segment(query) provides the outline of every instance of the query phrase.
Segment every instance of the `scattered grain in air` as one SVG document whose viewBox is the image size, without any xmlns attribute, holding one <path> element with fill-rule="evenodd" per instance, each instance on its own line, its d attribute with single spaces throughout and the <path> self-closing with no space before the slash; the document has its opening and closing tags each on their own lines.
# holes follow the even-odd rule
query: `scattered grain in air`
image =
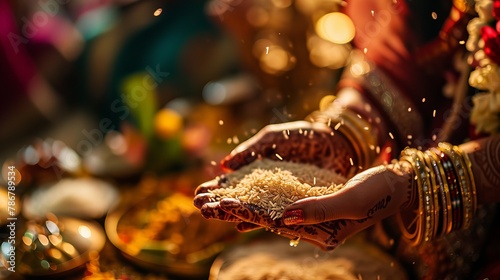
<svg viewBox="0 0 500 280">
<path fill-rule="evenodd" d="M 431 15 L 434 20 L 438 19 L 437 18 L 437 13 L 436 12 L 432 12 Z"/>
<path fill-rule="evenodd" d="M 290 135 L 290 133 L 289 129 L 285 130 L 287 131 L 287 135 Z"/>
<path fill-rule="evenodd" d="M 289 241 L 291 247 L 297 247 L 299 243 L 300 239 L 300 237 L 295 238 L 297 239 L 291 239 L 290 242 Z"/>
<path fill-rule="evenodd" d="M 461 45 L 464 45 L 466 43 L 464 42 L 466 41 L 463 40 L 459 41 L 460 46 Z"/>
<path fill-rule="evenodd" d="M 217 164 L 215 161 L 211 161 L 211 165 L 216 166 Z"/>
<path fill-rule="evenodd" d="M 367 127 L 368 126 L 364 127 L 364 130 L 368 131 L 370 129 Z"/>
<path fill-rule="evenodd" d="M 331 118 L 329 118 L 327 124 L 328 127 L 330 127 L 331 123 Z"/>
<path fill-rule="evenodd" d="M 433 117 L 437 116 L 436 115 L 436 110 L 433 110 Z"/>
<path fill-rule="evenodd" d="M 299 134 L 303 134 L 303 133 L 302 129 L 299 129 Z"/>
<path fill-rule="evenodd" d="M 334 132 L 332 130 L 330 133 L 331 136 L 334 136 Z"/>
<path fill-rule="evenodd" d="M 155 16 L 157 16 L 161 15 L 162 12 L 162 8 L 159 8 L 155 10 L 153 14 Z"/>
<path fill-rule="evenodd" d="M 272 147 L 272 149 L 276 149 L 276 144 L 273 144 Z"/>
<path fill-rule="evenodd" d="M 374 150 L 375 148 L 375 146 L 370 144 L 369 146 L 370 150 Z"/>
<path fill-rule="evenodd" d="M 393 132 L 389 132 L 389 135 L 391 139 L 394 139 L 394 137 L 392 133 Z"/>
<path fill-rule="evenodd" d="M 374 16 L 374 10 L 371 10 L 371 15 Z"/>
<path fill-rule="evenodd" d="M 239 142 L 239 138 L 237 136 L 233 136 L 233 142 L 234 144 L 238 144 Z"/>
<path fill-rule="evenodd" d="M 422 103 L 425 103 L 426 99 L 427 98 L 422 98 Z"/>
<path fill-rule="evenodd" d="M 353 166 L 354 165 L 353 160 L 352 158 L 349 158 L 351 166 Z"/>
<path fill-rule="evenodd" d="M 435 134 L 433 135 L 432 136 L 432 140 L 435 141 L 436 141 L 437 137 L 437 135 Z"/>
<path fill-rule="evenodd" d="M 224 121 L 223 120 L 219 120 L 219 125 L 223 126 L 222 125 L 224 124 Z"/>
<path fill-rule="evenodd" d="M 269 46 L 266 46 L 266 54 L 270 53 L 269 52 Z"/>
<path fill-rule="evenodd" d="M 407 135 L 407 139 L 412 139 L 412 135 Z"/>
<path fill-rule="evenodd" d="M 390 147 L 386 147 L 385 149 L 385 153 L 390 154 L 392 152 L 392 148 Z"/>
<path fill-rule="evenodd" d="M 408 107 L 408 112 L 411 112 L 412 108 L 410 107 Z"/>
<path fill-rule="evenodd" d="M 304 136 L 307 136 L 308 134 L 308 130 L 305 130 L 304 132 Z"/>
<path fill-rule="evenodd" d="M 232 138 L 228 138 L 227 140 L 227 144 L 231 144 L 232 142 Z"/>
<path fill-rule="evenodd" d="M 288 140 L 289 138 L 285 130 L 282 131 L 284 132 L 282 132 L 285 139 Z"/>
<path fill-rule="evenodd" d="M 279 154 L 275 154 L 275 155 L 278 159 L 283 160 L 283 159 Z"/>
<path fill-rule="evenodd" d="M 313 181 L 313 185 L 316 185 L 316 177 L 314 177 Z"/>
<path fill-rule="evenodd" d="M 336 124 L 334 128 L 336 130 L 338 130 L 340 128 L 341 124 L 340 122 Z"/>
<path fill-rule="evenodd" d="M 360 119 L 362 119 L 362 116 L 359 114 L 357 114 L 357 117 Z"/>
<path fill-rule="evenodd" d="M 255 152 L 253 150 L 251 153 L 252 158 L 254 155 L 255 157 Z"/>
<path fill-rule="evenodd" d="M 363 49 L 364 54 L 367 54 L 368 49 L 366 48 Z"/>
<path fill-rule="evenodd" d="M 379 154 L 380 152 L 380 146 L 377 146 L 376 149 L 376 154 Z"/>
</svg>

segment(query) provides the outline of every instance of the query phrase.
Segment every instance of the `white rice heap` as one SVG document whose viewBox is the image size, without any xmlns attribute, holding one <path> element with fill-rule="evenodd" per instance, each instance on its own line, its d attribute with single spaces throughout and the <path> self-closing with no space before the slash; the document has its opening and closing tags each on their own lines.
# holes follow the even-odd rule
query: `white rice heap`
<svg viewBox="0 0 500 280">
<path fill-rule="evenodd" d="M 230 266 L 221 272 L 217 279 L 222 280 L 263 280 L 261 279 L 274 280 L 282 279 L 291 280 L 356 280 L 361 278 L 356 277 L 354 266 L 356 265 L 350 260 L 346 258 L 324 259 L 317 259 L 313 265 L 304 266 L 304 259 L 279 259 L 275 256 L 269 253 L 257 253 L 236 261 Z"/>
<path fill-rule="evenodd" d="M 305 164 L 282 161 L 275 161 L 267 159 L 264 159 L 255 161 L 248 165 L 234 172 L 228 174 L 224 177 L 228 180 L 222 184 L 222 188 L 215 189 L 210 191 L 213 196 L 210 200 L 218 201 L 224 198 L 234 198 L 239 200 L 244 203 L 255 205 L 267 210 L 272 219 L 277 219 L 281 217 L 285 207 L 302 198 L 321 196 L 333 193 L 342 188 L 342 184 L 346 179 L 330 170 L 320 168 L 310 164 Z"/>
</svg>

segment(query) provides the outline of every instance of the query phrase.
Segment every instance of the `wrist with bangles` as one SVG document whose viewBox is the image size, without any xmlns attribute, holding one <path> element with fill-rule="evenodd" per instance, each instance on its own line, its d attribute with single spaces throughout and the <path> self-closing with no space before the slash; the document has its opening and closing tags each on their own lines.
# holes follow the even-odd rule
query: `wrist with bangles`
<svg viewBox="0 0 500 280">
<path fill-rule="evenodd" d="M 411 180 L 412 188 L 415 192 L 415 197 L 411 197 L 410 200 L 414 199 L 418 206 L 411 208 L 414 203 L 408 203 L 403 212 L 395 216 L 403 237 L 411 245 L 416 246 L 430 242 L 451 232 L 468 228 L 471 224 L 477 208 L 476 188 L 469 158 L 459 147 L 442 141 L 438 146 L 423 151 L 412 148 L 406 148 L 401 152 L 400 163 L 412 172 Z M 379 123 L 374 124 L 369 117 L 362 116 L 352 109 L 333 103 L 325 108 L 310 115 L 309 120 L 326 124 L 332 128 L 333 133 L 340 133 L 349 140 L 353 147 L 354 159 L 360 165 L 358 170 L 371 166 L 380 152 L 378 144 L 387 141 L 381 134 L 385 134 L 386 127 Z"/>
<path fill-rule="evenodd" d="M 412 184 L 417 187 L 418 209 L 405 209 L 406 213 L 398 213 L 396 218 L 403 237 L 411 245 L 416 246 L 430 242 L 453 231 L 465 229 L 471 225 L 477 206 L 476 188 L 469 158 L 458 146 L 454 146 L 448 143 L 442 142 L 436 147 L 423 151 L 411 148 L 407 148 L 401 152 L 400 161 L 410 163 L 413 174 Z M 414 219 L 403 219 L 403 215 L 412 212 Z"/>
<path fill-rule="evenodd" d="M 378 156 L 381 152 L 381 148 L 378 143 L 381 143 L 379 127 L 369 122 L 367 117 L 362 116 L 351 109 L 343 107 L 338 104 L 332 103 L 326 108 L 322 110 L 314 112 L 306 119 L 325 124 L 332 129 L 332 135 L 338 133 L 345 137 L 352 146 L 352 155 L 350 160 L 350 164 L 355 167 L 356 173 L 362 169 L 372 166 Z"/>
</svg>

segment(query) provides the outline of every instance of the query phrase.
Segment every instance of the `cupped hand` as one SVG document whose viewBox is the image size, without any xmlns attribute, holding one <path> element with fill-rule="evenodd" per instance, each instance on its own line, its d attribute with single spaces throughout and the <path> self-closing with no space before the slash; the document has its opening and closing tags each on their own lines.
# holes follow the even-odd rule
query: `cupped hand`
<svg viewBox="0 0 500 280">
<path fill-rule="evenodd" d="M 331 250 L 337 246 L 342 233 L 341 230 L 347 228 L 351 231 L 359 231 L 368 220 L 364 220 L 352 221 L 348 220 L 328 221 L 314 225 L 285 225 L 283 219 L 272 219 L 267 210 L 251 204 L 246 204 L 236 199 L 228 198 L 224 198 L 219 201 L 212 202 L 210 198 L 214 197 L 207 191 L 221 186 L 220 178 L 205 183 L 198 187 L 195 199 L 195 206 L 199 208 L 203 216 L 208 219 L 217 219 L 237 223 L 236 227 L 239 232 L 246 232 L 262 228 L 266 229 L 291 239 L 295 239 L 299 238 L 304 241 L 311 243 L 324 250 Z"/>
<path fill-rule="evenodd" d="M 225 198 L 217 202 L 209 202 L 208 189 L 216 187 L 217 181 L 212 181 L 199 187 L 200 192 L 195 200 L 203 215 L 208 218 L 215 218 L 229 221 L 238 222 L 237 229 L 243 232 L 263 227 L 289 238 L 297 238 L 313 244 L 324 250 L 331 250 L 350 236 L 410 206 L 415 199 L 412 181 L 411 168 L 403 162 L 390 165 L 374 167 L 356 175 L 345 184 L 343 189 L 333 194 L 319 197 L 313 197 L 300 200 L 286 207 L 282 218 L 272 219 L 267 210 L 253 205 L 244 204 L 240 200 Z"/>
<path fill-rule="evenodd" d="M 343 188 L 337 192 L 329 195 L 301 199 L 286 207 L 283 218 L 286 225 L 299 224 L 304 225 L 321 223 L 327 221 L 343 219 L 355 220 L 362 219 L 370 219 L 377 221 L 396 213 L 403 208 L 407 208 L 411 204 L 415 197 L 412 181 L 412 172 L 410 166 L 405 162 L 401 162 L 388 165 L 381 165 L 366 170 L 358 174 L 345 183 Z"/>
<path fill-rule="evenodd" d="M 322 123 L 314 123 L 303 121 L 297 121 L 279 124 L 268 125 L 251 138 L 238 146 L 222 161 L 221 165 L 226 172 L 231 172 L 262 158 L 312 164 L 322 168 L 329 169 L 346 177 L 354 174 L 357 169 L 357 163 L 352 146 L 344 136 Z M 239 219 L 222 210 L 218 202 L 211 202 L 209 190 L 223 187 L 225 178 L 222 176 L 218 178 L 204 183 L 196 189 L 194 203 L 196 207 L 202 209 L 202 214 L 207 218 L 214 218 L 232 222 L 240 221 Z"/>
<path fill-rule="evenodd" d="M 358 168 L 359 163 L 354 155 L 354 148 L 345 137 L 328 126 L 321 123 L 313 123 L 305 121 L 291 122 L 266 126 L 251 138 L 238 146 L 222 161 L 221 165 L 225 171 L 234 171 L 260 158 L 268 158 L 274 160 L 279 160 L 313 164 L 319 167 L 331 170 L 346 177 L 352 176 Z"/>
</svg>

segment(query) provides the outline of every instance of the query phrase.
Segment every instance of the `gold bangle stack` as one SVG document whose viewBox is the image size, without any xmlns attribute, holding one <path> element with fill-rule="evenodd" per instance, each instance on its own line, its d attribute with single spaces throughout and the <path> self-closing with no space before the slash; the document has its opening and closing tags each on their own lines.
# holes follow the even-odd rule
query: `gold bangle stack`
<svg viewBox="0 0 500 280">
<path fill-rule="evenodd" d="M 415 213 L 415 219 L 409 223 L 402 218 L 403 213 L 398 214 L 397 219 L 403 236 L 410 244 L 415 246 L 429 242 L 454 230 L 461 230 L 469 227 L 475 214 L 477 205 L 476 188 L 469 158 L 458 146 L 454 146 L 448 143 L 439 143 L 438 147 L 432 148 L 424 152 L 413 148 L 407 148 L 402 151 L 400 160 L 410 163 L 414 173 L 413 184 L 417 186 L 418 200 L 418 208 Z"/>
<path fill-rule="evenodd" d="M 380 147 L 378 147 L 378 131 L 375 131 L 372 124 L 358 114 L 348 109 L 331 104 L 329 107 L 322 111 L 313 112 L 307 119 L 325 124 L 332 128 L 333 132 L 342 134 L 353 146 L 356 158 L 355 162 L 358 164 L 354 167 L 362 168 L 366 168 L 372 165 L 380 151 Z"/>
</svg>

